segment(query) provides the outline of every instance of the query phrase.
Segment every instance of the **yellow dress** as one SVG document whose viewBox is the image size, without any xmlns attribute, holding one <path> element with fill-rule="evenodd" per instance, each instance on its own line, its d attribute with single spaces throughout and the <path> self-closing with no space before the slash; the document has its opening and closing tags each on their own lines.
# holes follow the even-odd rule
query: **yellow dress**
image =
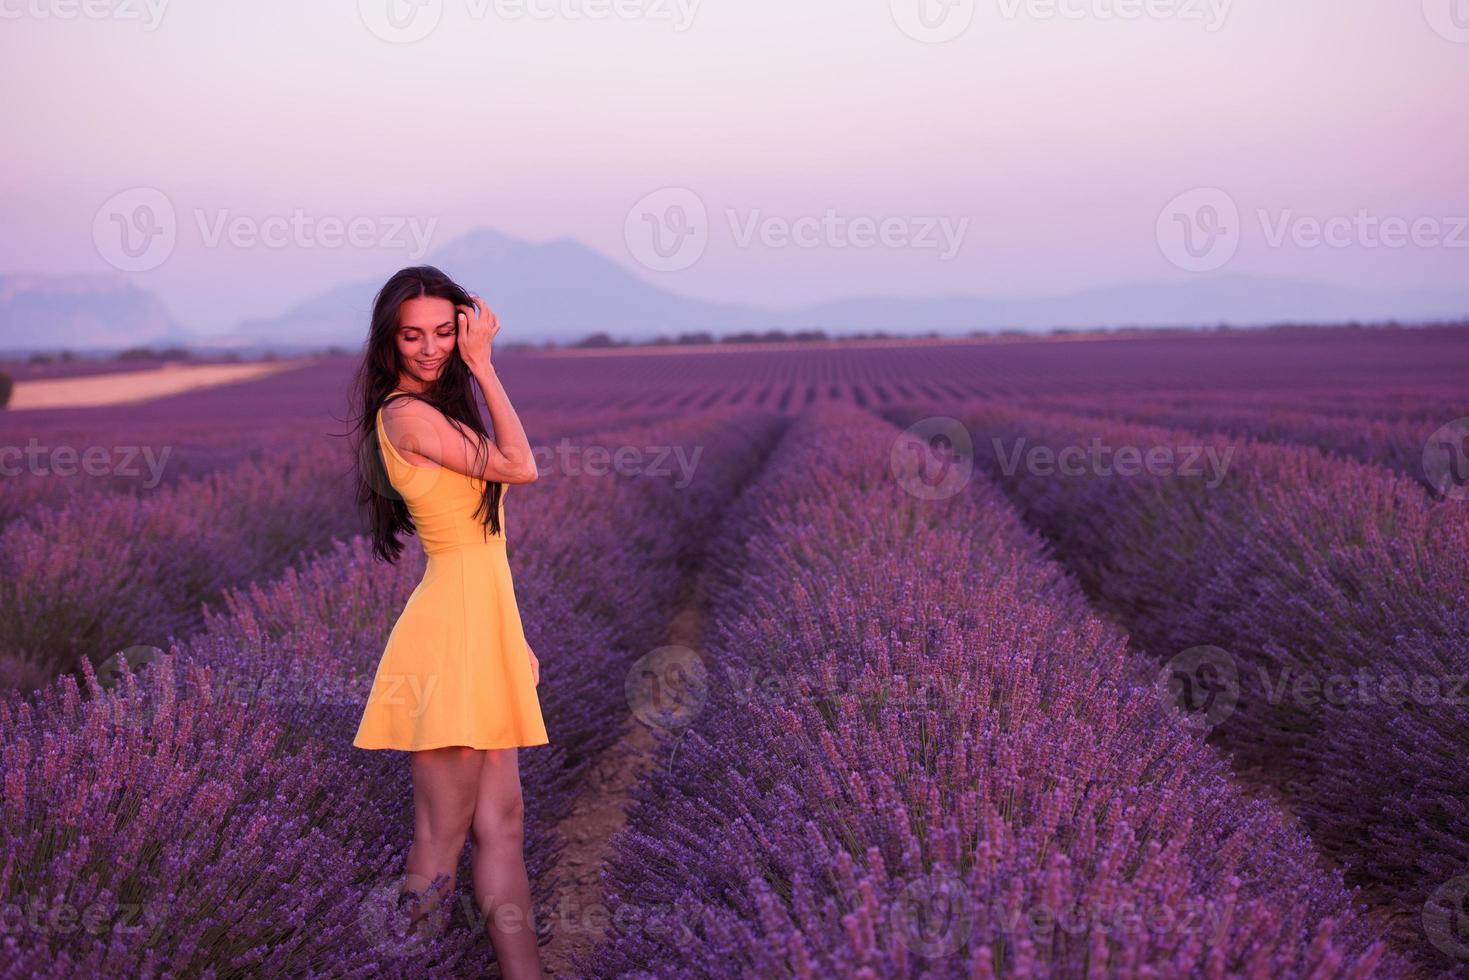
<svg viewBox="0 0 1469 980">
<path fill-rule="evenodd" d="M 376 417 L 377 435 L 390 485 L 403 496 L 427 558 L 426 572 L 408 599 L 387 640 L 353 744 L 362 749 L 418 750 L 459 745 L 482 749 L 548 744 L 506 553 L 503 493 L 500 508 L 501 535 L 491 535 L 475 515 L 486 482 L 443 467 L 414 464 L 401 456 L 386 435 L 380 407 Z"/>
</svg>

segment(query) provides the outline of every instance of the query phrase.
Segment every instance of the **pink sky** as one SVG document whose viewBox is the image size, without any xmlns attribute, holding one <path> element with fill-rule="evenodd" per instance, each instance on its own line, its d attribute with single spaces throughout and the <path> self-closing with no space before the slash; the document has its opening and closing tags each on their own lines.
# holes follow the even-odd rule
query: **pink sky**
<svg viewBox="0 0 1469 980">
<path fill-rule="evenodd" d="M 1469 233 L 1454 247 L 1454 218 L 1469 215 L 1469 136 L 1461 94 L 1469 89 L 1469 0 L 1234 0 L 980 0 L 961 34 L 928 44 L 903 30 L 909 0 L 622 0 L 631 16 L 575 16 L 613 0 L 425 0 L 438 26 L 415 43 L 389 43 L 368 27 L 386 1 L 231 5 L 118 3 L 115 16 L 61 18 L 67 0 L 0 0 L 5 180 L 0 189 L 0 272 L 110 272 L 92 237 L 97 210 L 114 194 L 139 186 L 161 189 L 181 215 L 169 259 L 133 278 L 161 295 L 181 322 L 209 330 L 280 310 L 327 287 L 409 263 L 403 248 L 208 245 L 195 222 L 199 213 L 260 219 L 303 211 L 312 219 L 410 216 L 433 225 L 431 248 L 479 225 L 534 241 L 571 236 L 666 289 L 709 299 L 791 304 L 873 293 L 897 295 L 1052 293 L 1095 285 L 1186 278 L 1158 246 L 1157 218 L 1175 196 L 1198 186 L 1224 189 L 1243 212 L 1239 250 L 1224 271 L 1393 288 L 1469 283 Z M 930 248 L 742 245 L 734 239 L 727 213 L 789 221 L 831 210 L 850 218 L 965 221 L 963 245 L 949 258 Z M 706 252 L 690 267 L 661 273 L 638 264 L 623 235 L 630 208 L 647 194 L 669 186 L 693 189 L 712 216 Z M 1259 211 L 1274 219 L 1374 217 L 1429 223 L 1451 242 L 1373 248 L 1356 233 L 1345 248 L 1269 242 Z"/>
</svg>

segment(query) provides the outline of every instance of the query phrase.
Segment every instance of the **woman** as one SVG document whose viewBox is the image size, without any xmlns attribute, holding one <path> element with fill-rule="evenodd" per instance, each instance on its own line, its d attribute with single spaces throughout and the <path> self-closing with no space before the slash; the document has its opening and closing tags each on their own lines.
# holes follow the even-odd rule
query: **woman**
<svg viewBox="0 0 1469 980">
<path fill-rule="evenodd" d="M 505 977 L 540 977 L 541 971 L 523 851 L 523 811 L 516 748 L 549 743 L 538 702 L 539 663 L 523 634 L 505 551 L 503 485 L 533 483 L 538 475 L 530 444 L 492 363 L 490 346 L 500 327 L 494 312 L 436 268 L 423 266 L 404 269 L 388 280 L 375 299 L 367 348 L 355 389 L 363 406 L 363 449 L 358 475 L 358 502 L 370 512 L 374 550 L 381 559 L 394 562 L 402 549 L 398 532 L 416 532 L 427 556 L 427 568 L 388 637 L 353 745 L 360 748 L 409 751 L 415 826 L 400 903 L 412 904 L 411 923 L 416 926 L 454 887 L 456 869 L 468 832 L 474 830 L 473 888 Z M 489 439 L 472 396 L 471 376 L 484 394 L 496 437 Z M 447 876 L 447 889 L 435 893 L 429 887 L 440 873 Z"/>
</svg>

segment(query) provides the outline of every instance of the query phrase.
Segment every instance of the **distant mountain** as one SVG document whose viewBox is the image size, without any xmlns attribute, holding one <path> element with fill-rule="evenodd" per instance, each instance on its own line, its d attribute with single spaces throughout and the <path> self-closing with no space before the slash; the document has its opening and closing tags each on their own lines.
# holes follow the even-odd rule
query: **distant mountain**
<svg viewBox="0 0 1469 980">
<path fill-rule="evenodd" d="M 1051 296 L 982 297 L 961 295 L 913 300 L 884 297 L 857 298 L 809 306 L 786 316 L 800 325 L 858 331 L 885 329 L 905 332 L 1105 327 L 1212 326 L 1225 323 L 1241 327 L 1279 323 L 1329 323 L 1397 320 L 1411 322 L 1469 318 L 1469 290 L 1379 291 L 1268 277 L 1224 275 L 1179 282 L 1134 284 L 1094 288 Z"/>
<path fill-rule="evenodd" d="M 762 327 L 770 315 L 750 308 L 706 302 L 673 294 L 640 279 L 597 252 L 564 237 L 540 245 L 518 240 L 484 228 L 460 237 L 430 254 L 423 261 L 443 270 L 471 291 L 489 298 L 507 329 L 506 340 L 573 342 L 600 330 L 614 335 L 649 337 L 659 333 L 696 328 L 722 331 Z M 257 345 L 264 342 L 310 345 L 338 344 L 353 350 L 364 342 L 373 299 L 389 272 L 378 279 L 336 287 L 275 317 L 243 320 L 220 341 L 236 345 Z"/>
<path fill-rule="evenodd" d="M 150 292 L 135 287 L 122 275 L 49 276 L 19 274 L 0 276 L 0 350 L 21 351 L 70 349 L 75 351 L 123 348 L 139 345 L 168 345 L 192 341 L 175 323 L 160 300 Z"/>
<path fill-rule="evenodd" d="M 962 294 L 918 299 L 870 296 L 784 309 L 703 301 L 667 291 L 590 248 L 565 237 L 537 244 L 481 228 L 443 245 L 425 259 L 492 301 L 506 326 L 505 341 L 571 343 L 597 332 L 635 341 L 699 330 L 718 335 L 748 331 L 821 329 L 832 335 L 859 332 L 962 334 L 973 330 L 1236 325 L 1384 321 L 1418 322 L 1469 317 L 1469 290 L 1372 290 L 1267 277 L 1220 275 L 1168 282 L 1119 285 L 1052 295 L 987 296 Z M 252 352 L 338 346 L 357 351 L 365 339 L 371 303 L 390 267 L 380 277 L 335 286 L 275 317 L 244 320 L 223 336 L 191 337 L 177 329 L 157 299 L 117 278 L 0 276 L 0 348 L 124 346 L 181 342 L 192 347 Z"/>
<path fill-rule="evenodd" d="M 493 301 L 497 312 L 519 340 L 573 342 L 597 331 L 633 341 L 696 330 L 717 334 L 774 329 L 823 329 L 832 334 L 880 331 L 895 333 L 962 333 L 974 330 L 1157 326 L 1257 325 L 1282 322 L 1415 321 L 1469 317 L 1469 290 L 1378 291 L 1265 277 L 1223 275 L 1175 282 L 1121 285 L 1046 296 L 955 295 L 922 299 L 863 297 L 785 309 L 703 301 L 666 291 L 580 243 L 563 237 L 537 245 L 482 228 L 446 244 L 425 259 Z M 378 280 L 337 287 L 276 317 L 242 322 L 229 338 L 232 343 L 361 346 Z"/>
</svg>

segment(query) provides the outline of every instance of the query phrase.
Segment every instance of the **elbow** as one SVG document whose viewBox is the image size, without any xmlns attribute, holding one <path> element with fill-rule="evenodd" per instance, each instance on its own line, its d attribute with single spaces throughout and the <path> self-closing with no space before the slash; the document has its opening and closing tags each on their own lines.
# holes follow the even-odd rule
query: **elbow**
<svg viewBox="0 0 1469 980">
<path fill-rule="evenodd" d="M 539 476 L 538 469 L 533 459 L 528 459 L 523 465 L 515 466 L 506 474 L 505 481 L 516 484 L 530 484 L 536 482 Z"/>
<path fill-rule="evenodd" d="M 503 483 L 514 484 L 527 484 L 537 482 L 539 473 L 533 453 L 511 453 L 503 455 L 495 469 L 496 474 L 493 478 Z"/>
</svg>

